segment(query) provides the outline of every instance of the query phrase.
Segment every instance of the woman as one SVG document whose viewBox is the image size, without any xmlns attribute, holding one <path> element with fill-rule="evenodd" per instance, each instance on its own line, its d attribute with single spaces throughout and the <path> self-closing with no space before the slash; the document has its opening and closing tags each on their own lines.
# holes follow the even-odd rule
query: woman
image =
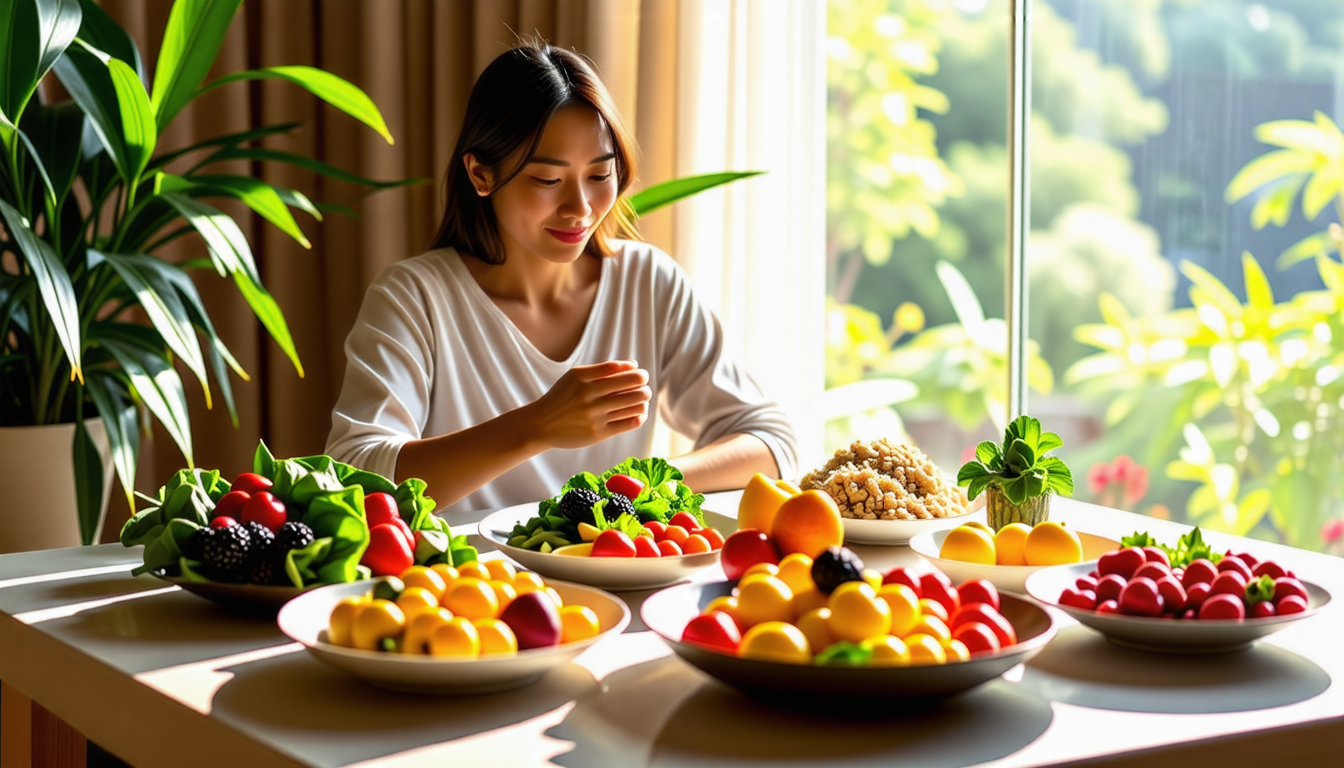
<svg viewBox="0 0 1344 768">
<path fill-rule="evenodd" d="M 697 492 L 741 487 L 755 471 L 777 477 L 795 474 L 794 434 L 782 413 L 726 354 L 718 320 L 699 302 L 686 275 L 667 255 L 646 244 L 613 237 L 629 230 L 616 203 L 635 178 L 634 146 L 598 76 L 579 55 L 542 44 L 526 44 L 502 54 L 484 71 L 473 88 L 446 180 L 446 207 L 434 250 L 390 267 L 371 286 L 346 345 L 348 366 L 326 450 L 334 457 L 395 478 L 421 477 L 438 503 L 456 511 L 500 507 L 553 496 L 570 476 L 581 471 L 601 472 L 631 456 L 647 457 L 652 447 L 652 412 L 659 412 L 673 429 L 696 439 L 695 451 L 671 460 Z"/>
</svg>

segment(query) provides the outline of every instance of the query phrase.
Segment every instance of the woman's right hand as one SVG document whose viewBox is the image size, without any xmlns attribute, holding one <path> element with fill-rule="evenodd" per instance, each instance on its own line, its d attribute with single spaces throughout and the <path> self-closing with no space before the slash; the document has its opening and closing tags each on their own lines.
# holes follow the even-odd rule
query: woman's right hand
<svg viewBox="0 0 1344 768">
<path fill-rule="evenodd" d="M 609 361 L 603 363 L 575 367 L 566 372 L 545 395 L 526 407 L 542 442 L 550 447 L 569 449 L 580 448 L 595 444 L 615 435 L 637 429 L 645 423 L 652 394 L 647 371 L 638 367 L 636 361 Z"/>
</svg>

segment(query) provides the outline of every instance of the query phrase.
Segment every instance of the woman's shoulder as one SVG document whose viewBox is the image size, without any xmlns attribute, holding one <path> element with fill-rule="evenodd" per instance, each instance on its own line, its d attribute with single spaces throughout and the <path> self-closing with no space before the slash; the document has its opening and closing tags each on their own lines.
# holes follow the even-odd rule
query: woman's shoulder
<svg viewBox="0 0 1344 768">
<path fill-rule="evenodd" d="M 440 248 L 394 262 L 386 267 L 373 281 L 373 285 L 385 288 L 406 288 L 427 283 L 439 283 L 450 278 L 461 261 L 455 249 L 449 248 Z"/>
<path fill-rule="evenodd" d="M 650 278 L 661 284 L 680 281 L 687 279 L 684 270 L 670 255 L 651 243 L 635 240 L 614 239 L 609 241 L 620 269 L 628 275 L 637 279 L 644 277 Z"/>
</svg>

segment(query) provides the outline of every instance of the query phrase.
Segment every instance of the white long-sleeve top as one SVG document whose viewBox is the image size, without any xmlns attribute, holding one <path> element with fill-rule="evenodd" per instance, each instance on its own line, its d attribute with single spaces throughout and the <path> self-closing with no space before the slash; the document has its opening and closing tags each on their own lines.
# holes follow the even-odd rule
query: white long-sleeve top
<svg viewBox="0 0 1344 768">
<path fill-rule="evenodd" d="M 393 478 L 400 448 L 409 441 L 460 431 L 537 400 L 571 367 L 621 359 L 634 360 L 649 373 L 653 398 L 648 411 L 659 414 L 673 430 L 694 439 L 697 448 L 731 434 L 752 434 L 769 446 L 783 478 L 795 475 L 796 440 L 782 409 L 766 398 L 747 373 L 725 353 L 721 323 L 698 299 L 687 275 L 669 256 L 647 243 L 614 240 L 615 256 L 603 259 L 596 297 L 580 341 L 567 359 L 558 362 L 539 351 L 481 289 L 454 249 L 439 249 L 392 265 L 372 283 L 346 343 L 347 367 L 325 452 L 335 458 Z M 582 449 L 551 449 L 514 468 L 447 508 L 451 511 L 496 508 L 554 496 L 569 477 L 581 471 L 599 473 L 629 457 L 649 457 L 655 424 L 651 418 L 640 428 Z"/>
</svg>

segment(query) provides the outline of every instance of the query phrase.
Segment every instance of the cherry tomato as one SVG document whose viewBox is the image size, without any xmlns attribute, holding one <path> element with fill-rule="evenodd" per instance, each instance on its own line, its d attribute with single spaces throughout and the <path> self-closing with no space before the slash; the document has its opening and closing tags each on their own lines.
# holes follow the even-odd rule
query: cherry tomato
<svg viewBox="0 0 1344 768">
<path fill-rule="evenodd" d="M 1197 618 L 1203 620 L 1239 620 L 1245 618 L 1245 608 L 1241 599 L 1235 595 L 1226 593 L 1216 593 L 1209 596 L 1199 608 Z"/>
<path fill-rule="evenodd" d="M 660 553 L 659 546 L 651 536 L 640 535 L 634 538 L 634 545 L 636 552 L 636 557 L 660 557 Z"/>
<path fill-rule="evenodd" d="M 272 481 L 259 474 L 253 473 L 242 473 L 236 477 L 234 481 L 231 485 L 231 491 L 241 491 L 251 494 L 259 491 L 270 490 L 273 486 Z"/>
<path fill-rule="evenodd" d="M 988 604 L 998 610 L 1000 606 L 999 594 L 993 583 L 981 578 L 967 580 L 957 588 L 957 591 L 961 605 L 978 602 Z"/>
<path fill-rule="evenodd" d="M 696 528 L 701 527 L 700 521 L 692 514 L 688 512 L 678 512 L 669 519 L 668 526 L 680 526 L 689 530 Z"/>
<path fill-rule="evenodd" d="M 1182 577 L 1182 584 L 1188 590 L 1194 583 L 1210 583 L 1218 576 L 1218 570 L 1212 562 L 1203 558 L 1199 558 L 1188 564 Z"/>
<path fill-rule="evenodd" d="M 726 576 L 731 580 L 739 579 L 751 565 L 762 562 L 774 564 L 779 563 L 779 554 L 767 535 L 757 529 L 744 529 L 734 533 L 726 539 L 722 548 L 721 563 Z"/>
<path fill-rule="evenodd" d="M 956 589 L 945 575 L 937 571 L 931 571 L 920 576 L 921 597 L 932 599 L 942 604 L 950 616 L 955 614 L 961 603 Z"/>
<path fill-rule="evenodd" d="M 236 519 L 240 516 L 242 509 L 250 497 L 249 492 L 233 490 L 223 495 L 216 504 L 211 517 L 225 516 Z"/>
<path fill-rule="evenodd" d="M 718 530 L 711 527 L 702 528 L 702 534 L 709 542 L 712 550 L 717 550 L 721 549 L 725 542 L 725 537 Z"/>
<path fill-rule="evenodd" d="M 659 521 L 654 520 L 643 523 L 643 527 L 652 532 L 654 537 L 655 542 L 661 541 L 666 537 L 667 525 Z"/>
<path fill-rule="evenodd" d="M 697 534 L 691 534 L 682 546 L 683 551 L 687 554 L 710 552 L 712 548 L 709 541 L 703 535 Z"/>
<path fill-rule="evenodd" d="M 681 641 L 716 650 L 724 651 L 735 655 L 741 642 L 741 634 L 732 616 L 723 611 L 716 610 L 708 614 L 702 614 L 692 619 L 684 629 Z"/>
<path fill-rule="evenodd" d="M 365 500 L 365 511 L 367 524 L 371 528 L 376 525 L 386 523 L 391 524 L 401 519 L 396 499 L 390 494 L 383 492 L 377 492 L 366 495 Z"/>
<path fill-rule="evenodd" d="M 964 606 L 954 613 L 949 626 L 954 631 L 963 625 L 972 622 L 978 622 L 988 625 L 995 633 L 999 640 L 1001 647 L 1009 647 L 1017 642 L 1015 630 L 1011 623 L 996 610 L 982 603 L 977 603 Z"/>
<path fill-rule="evenodd" d="M 965 646 L 972 657 L 984 654 L 995 653 L 1001 651 L 1001 644 L 993 628 L 988 625 L 978 621 L 970 621 L 961 625 L 954 630 L 952 636 L 955 641 L 959 641 Z"/>
<path fill-rule="evenodd" d="M 666 530 L 664 535 L 663 540 L 671 541 L 677 544 L 680 548 L 690 535 L 688 530 L 680 526 L 669 525 Z"/>
<path fill-rule="evenodd" d="M 368 566 L 374 576 L 396 576 L 411 566 L 414 562 L 413 554 L 404 535 L 392 525 L 385 524 L 371 527 L 369 544 L 359 563 Z"/>
<path fill-rule="evenodd" d="M 915 573 L 902 566 L 897 566 L 889 570 L 883 575 L 883 584 L 903 584 L 911 588 L 915 593 L 917 598 L 923 597 L 919 576 Z"/>
<path fill-rule="evenodd" d="M 632 500 L 637 497 L 644 488 L 645 484 L 639 480 L 628 475 L 622 474 L 615 474 L 607 480 L 605 486 L 607 490 L 614 494 L 618 494 Z"/>
<path fill-rule="evenodd" d="M 238 521 L 232 517 L 219 515 L 211 519 L 210 528 L 214 529 L 218 529 L 238 524 Z"/>
<path fill-rule="evenodd" d="M 596 557 L 637 557 L 637 550 L 635 544 L 625 532 L 614 529 L 609 529 L 601 532 L 594 541 L 591 556 Z"/>
<path fill-rule="evenodd" d="M 244 524 L 251 522 L 256 522 L 275 532 L 287 521 L 287 513 L 285 504 L 268 491 L 257 491 L 250 496 L 242 508 L 242 517 L 238 519 Z"/>
<path fill-rule="evenodd" d="M 666 557 L 671 556 L 679 556 L 684 554 L 679 545 L 675 542 L 665 539 L 656 543 L 659 551 L 660 556 Z"/>
</svg>

